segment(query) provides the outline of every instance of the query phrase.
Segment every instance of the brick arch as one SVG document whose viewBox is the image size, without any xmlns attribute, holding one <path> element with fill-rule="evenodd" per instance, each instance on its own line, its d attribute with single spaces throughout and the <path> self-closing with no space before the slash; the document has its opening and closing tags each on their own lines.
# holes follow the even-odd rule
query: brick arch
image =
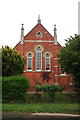
<svg viewBox="0 0 80 120">
<path fill-rule="evenodd" d="M 46 54 L 49 54 L 51 58 L 52 56 L 52 55 L 51 51 L 45 51 L 43 54 L 44 57 L 46 57 Z"/>
<path fill-rule="evenodd" d="M 30 52 L 33 58 L 34 56 L 34 55 L 33 51 L 29 50 L 28 52 L 27 50 L 26 57 L 27 57 Z"/>
<path fill-rule="evenodd" d="M 36 46 L 35 44 L 34 51 L 36 51 L 39 46 L 43 52 L 44 50 L 44 49 L 42 45 L 43 44 L 37 44 Z"/>
</svg>

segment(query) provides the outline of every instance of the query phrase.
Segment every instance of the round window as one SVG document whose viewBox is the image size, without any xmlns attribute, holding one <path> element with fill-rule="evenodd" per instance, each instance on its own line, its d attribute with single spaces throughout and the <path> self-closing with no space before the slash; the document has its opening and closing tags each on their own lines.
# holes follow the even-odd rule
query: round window
<svg viewBox="0 0 80 120">
<path fill-rule="evenodd" d="M 39 30 L 36 35 L 38 37 L 42 37 L 42 34 Z"/>
</svg>

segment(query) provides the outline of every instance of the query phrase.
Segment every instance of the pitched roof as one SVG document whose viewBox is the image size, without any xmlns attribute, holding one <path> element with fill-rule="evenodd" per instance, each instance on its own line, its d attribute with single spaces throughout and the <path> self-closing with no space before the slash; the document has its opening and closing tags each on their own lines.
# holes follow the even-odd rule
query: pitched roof
<svg viewBox="0 0 80 120">
<path fill-rule="evenodd" d="M 52 35 L 48 32 L 42 24 L 37 24 L 24 38 L 24 40 L 45 40 L 49 41 L 53 40 L 54 42 L 54 39 Z M 40 32 L 41 32 L 42 36 L 41 37 L 37 37 L 37 33 Z"/>
</svg>

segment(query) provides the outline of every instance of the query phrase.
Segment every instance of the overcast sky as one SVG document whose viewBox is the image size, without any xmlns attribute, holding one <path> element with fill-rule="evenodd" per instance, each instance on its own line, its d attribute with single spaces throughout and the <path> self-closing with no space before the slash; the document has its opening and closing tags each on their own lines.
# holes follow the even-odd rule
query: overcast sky
<svg viewBox="0 0 80 120">
<path fill-rule="evenodd" d="M 21 27 L 22 22 L 24 25 L 24 35 L 26 35 L 37 23 L 38 16 L 40 13 L 41 22 L 44 27 L 53 35 L 54 35 L 53 28 L 54 30 L 54 25 L 55 23 L 57 27 L 57 31 L 58 41 L 61 45 L 64 45 L 65 41 L 63 40 L 66 39 L 72 35 L 73 36 L 74 34 L 78 34 L 78 1 L 80 1 L 80 0 L 0 0 L 0 45 L 10 45 L 8 46 L 13 47 L 20 41 Z"/>
</svg>

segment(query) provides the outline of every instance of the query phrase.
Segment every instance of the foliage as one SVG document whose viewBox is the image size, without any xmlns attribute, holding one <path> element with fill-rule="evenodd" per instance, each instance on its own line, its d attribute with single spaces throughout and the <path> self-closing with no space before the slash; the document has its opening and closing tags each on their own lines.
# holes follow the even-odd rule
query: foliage
<svg viewBox="0 0 80 120">
<path fill-rule="evenodd" d="M 36 88 L 37 91 L 50 92 L 61 92 L 64 88 L 64 87 L 59 85 L 53 84 L 45 84 L 47 85 L 42 84 L 41 85 L 37 85 Z"/>
<path fill-rule="evenodd" d="M 69 103 L 67 104 L 74 103 L 80 103 L 80 97 L 78 96 L 74 93 L 68 93 L 56 92 L 55 95 L 51 93 L 52 94 L 51 98 L 48 92 L 38 92 L 36 93 L 27 93 L 26 98 L 26 100 L 27 98 L 26 103 L 30 104 L 34 103 L 32 104 L 45 103 L 67 103 L 65 104 Z"/>
<path fill-rule="evenodd" d="M 65 45 L 61 50 L 59 55 L 58 56 L 60 59 L 58 61 L 64 69 L 65 72 L 69 73 L 74 75 L 75 79 L 75 83 L 76 87 L 80 87 L 80 35 L 75 35 L 73 38 L 71 35 L 70 39 L 69 37 L 67 41 L 66 39 L 66 44 Z"/>
<path fill-rule="evenodd" d="M 2 80 L 2 94 L 3 92 L 2 97 L 3 102 L 12 102 L 19 101 L 17 102 L 21 101 L 19 102 L 25 102 L 26 101 L 26 97 L 24 96 L 26 96 L 26 92 L 29 87 L 29 81 L 26 77 L 20 76 L 12 76 L 8 77 L 3 77 Z"/>
<path fill-rule="evenodd" d="M 38 85 L 36 86 L 36 90 L 39 91 L 47 92 L 49 97 L 50 97 L 51 101 L 55 100 L 53 99 L 55 96 L 56 91 L 57 92 L 61 92 L 64 88 L 62 86 L 53 84 L 51 85 L 47 84 L 45 85 L 41 84 L 43 85 Z"/>
<path fill-rule="evenodd" d="M 14 49 L 12 49 L 7 46 L 6 46 L 2 48 L 2 76 L 8 76 L 19 75 L 23 73 L 23 69 L 24 69 L 25 62 L 24 58 L 20 56 L 20 54 Z"/>
</svg>

